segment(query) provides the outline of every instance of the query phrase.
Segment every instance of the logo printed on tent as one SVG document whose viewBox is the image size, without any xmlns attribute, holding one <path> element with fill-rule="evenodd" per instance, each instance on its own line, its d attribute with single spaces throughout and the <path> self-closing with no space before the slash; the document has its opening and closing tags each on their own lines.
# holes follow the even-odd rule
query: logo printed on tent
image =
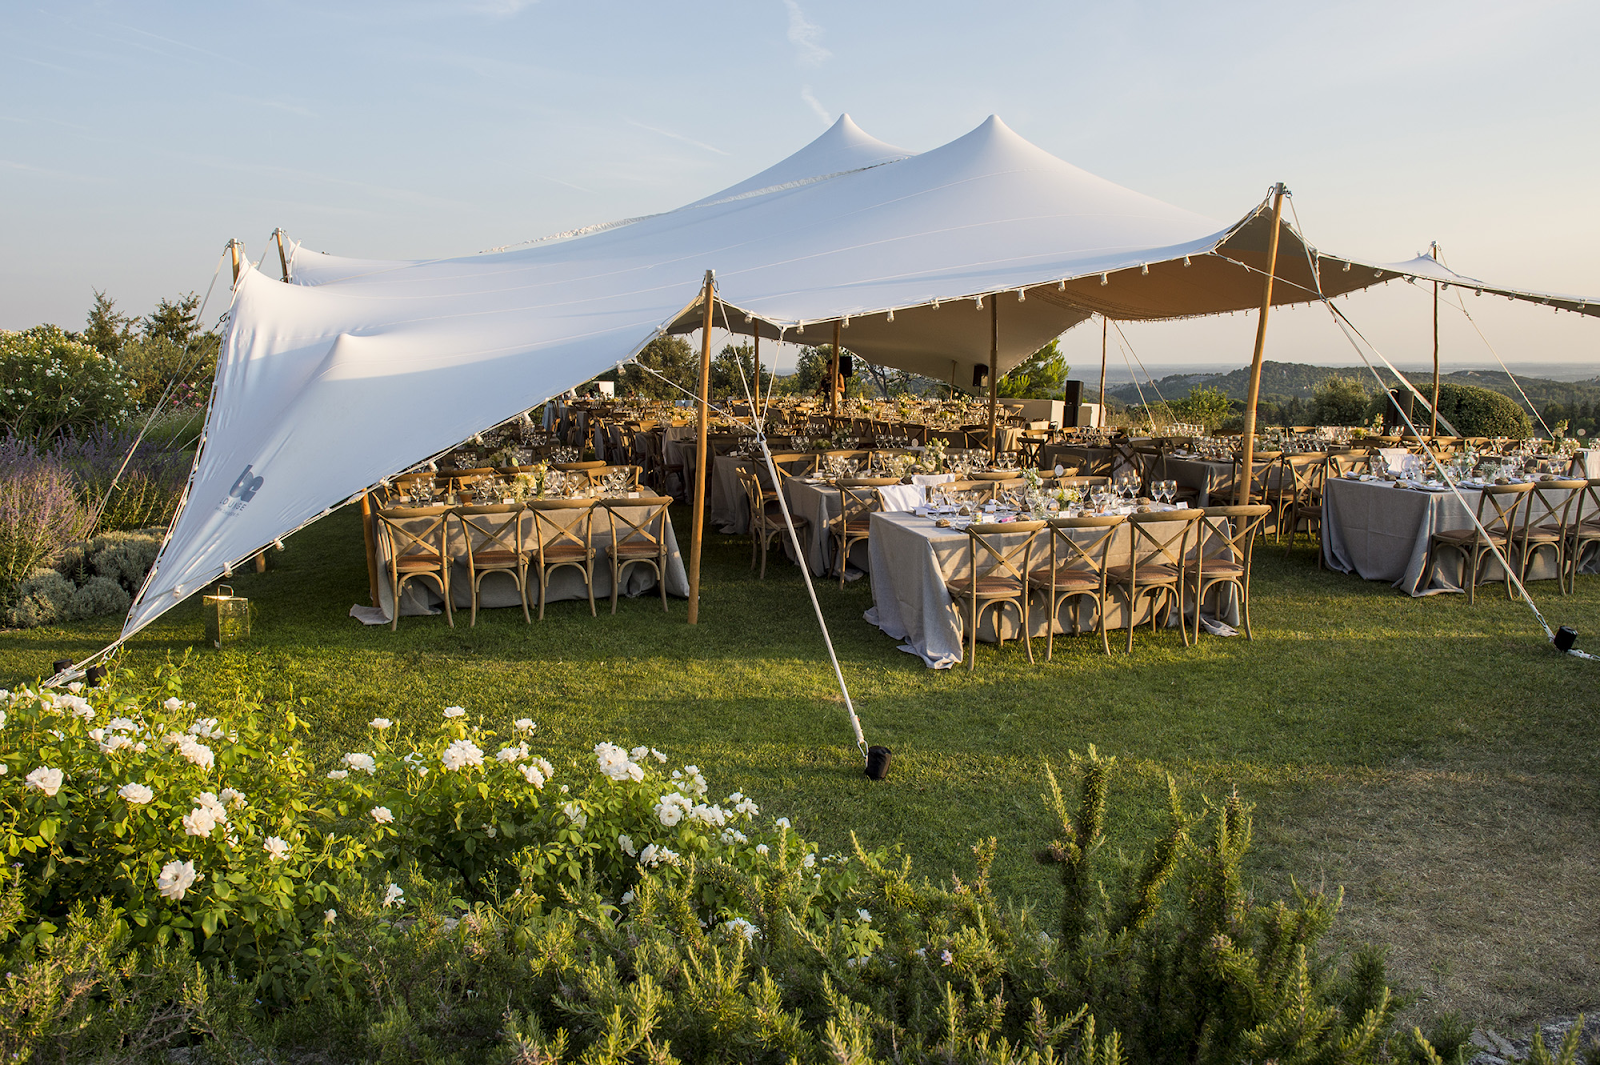
<svg viewBox="0 0 1600 1065">
<path fill-rule="evenodd" d="M 239 511 L 250 501 L 263 485 L 264 477 L 260 475 L 252 475 L 252 465 L 247 464 L 234 483 L 227 498 L 219 509 Z"/>
</svg>

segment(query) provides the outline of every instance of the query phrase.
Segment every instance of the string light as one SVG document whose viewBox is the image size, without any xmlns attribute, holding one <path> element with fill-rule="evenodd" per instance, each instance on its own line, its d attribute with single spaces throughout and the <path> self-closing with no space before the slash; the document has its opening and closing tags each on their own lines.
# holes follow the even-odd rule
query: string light
<svg viewBox="0 0 1600 1065">
<path fill-rule="evenodd" d="M 983 299 L 981 295 L 980 295 L 975 298 L 975 309 L 982 309 L 983 305 Z"/>
<path fill-rule="evenodd" d="M 1024 302 L 1026 298 L 1025 290 L 1020 288 L 1017 290 L 1018 302 Z"/>
<path fill-rule="evenodd" d="M 1350 272 L 1352 265 L 1350 261 L 1345 261 L 1342 268 L 1342 272 Z"/>
<path fill-rule="evenodd" d="M 1058 291 L 1065 291 L 1066 287 L 1065 279 L 1058 280 Z"/>
<path fill-rule="evenodd" d="M 803 323 L 796 323 L 796 334 L 798 335 L 803 334 L 804 328 Z"/>
<path fill-rule="evenodd" d="M 841 320 L 841 328 L 849 329 L 850 323 L 850 319 L 848 315 Z"/>
<path fill-rule="evenodd" d="M 933 300 L 931 305 L 933 310 L 938 310 L 940 305 L 940 301 L 936 299 Z"/>
<path fill-rule="evenodd" d="M 751 324 L 753 321 L 753 315 L 747 313 L 744 317 L 744 324 Z"/>
<path fill-rule="evenodd" d="M 1182 265 L 1187 268 L 1191 265 L 1190 256 L 1186 255 L 1183 257 L 1183 261 Z"/>
<path fill-rule="evenodd" d="M 1141 276 L 1148 276 L 1149 272 L 1149 266 L 1147 262 L 1146 264 L 1142 264 L 1141 271 Z"/>
<path fill-rule="evenodd" d="M 1100 282 L 1101 286 L 1106 286 L 1109 284 L 1108 277 L 1108 273 L 1102 272 L 1100 276 Z"/>
<path fill-rule="evenodd" d="M 887 313 L 886 320 L 892 323 L 895 319 L 894 309 L 890 309 Z"/>
</svg>

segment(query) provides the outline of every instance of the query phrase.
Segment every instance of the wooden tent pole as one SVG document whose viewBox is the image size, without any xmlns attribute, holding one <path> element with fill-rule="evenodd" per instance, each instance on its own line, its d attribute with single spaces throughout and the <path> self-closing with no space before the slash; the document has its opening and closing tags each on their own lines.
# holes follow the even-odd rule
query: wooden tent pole
<svg viewBox="0 0 1600 1065">
<path fill-rule="evenodd" d="M 1436 280 L 1433 284 L 1433 368 L 1432 391 L 1432 419 L 1430 435 L 1438 436 L 1438 409 L 1440 394 L 1439 327 L 1439 284 Z M 1438 257 L 1438 244 L 1434 241 L 1431 251 L 1432 256 L 1437 263 Z"/>
<path fill-rule="evenodd" d="M 1105 413 L 1105 406 L 1108 340 L 1108 319 L 1102 313 L 1102 361 L 1099 394 L 1098 428 L 1104 428 L 1106 420 Z M 1074 424 L 1076 424 L 1076 412 L 1074 412 Z"/>
<path fill-rule="evenodd" d="M 714 274 L 708 269 L 705 277 L 703 298 L 704 306 L 702 352 L 697 400 L 697 466 L 692 506 L 693 521 L 689 575 L 688 624 L 698 624 L 698 613 L 702 547 L 705 516 L 705 492 L 711 466 L 708 453 L 709 389 L 711 358 L 711 332 L 713 320 Z"/>
<path fill-rule="evenodd" d="M 836 320 L 833 327 L 833 336 L 830 378 L 830 414 L 837 417 L 839 410 L 840 374 L 841 368 L 840 357 L 841 335 L 841 323 Z"/>
<path fill-rule="evenodd" d="M 374 513 L 370 491 L 362 494 L 361 509 L 364 542 L 369 580 L 369 594 L 371 606 L 380 606 L 379 583 L 379 572 L 374 530 Z M 394 605 L 394 609 L 398 612 L 399 606 L 398 600 Z"/>
<path fill-rule="evenodd" d="M 1235 505 L 1247 505 L 1253 476 L 1254 440 L 1265 336 L 1273 290 L 1281 224 L 1282 201 L 1287 190 L 1281 182 L 1275 185 L 1271 230 L 1269 240 L 1266 272 L 1249 382 L 1242 439 L 1241 474 L 1236 488 Z"/>
<path fill-rule="evenodd" d="M 997 389 L 999 375 L 997 371 L 998 353 L 998 309 L 999 297 L 997 292 L 991 298 L 991 354 L 989 366 L 989 440 L 992 464 L 998 458 L 997 409 Z"/>
<path fill-rule="evenodd" d="M 229 248 L 231 256 L 232 276 L 233 283 L 237 285 L 241 271 L 241 252 L 242 244 L 236 239 L 229 241 Z"/>
<path fill-rule="evenodd" d="M 278 228 L 274 234 L 275 235 L 282 274 L 282 279 L 285 283 L 289 282 L 290 278 L 284 246 L 282 229 Z"/>
<path fill-rule="evenodd" d="M 753 322 L 753 327 L 754 393 L 754 399 L 752 407 L 752 414 L 754 418 L 759 419 L 761 414 L 762 387 L 760 381 L 759 334 L 759 322 Z"/>
</svg>

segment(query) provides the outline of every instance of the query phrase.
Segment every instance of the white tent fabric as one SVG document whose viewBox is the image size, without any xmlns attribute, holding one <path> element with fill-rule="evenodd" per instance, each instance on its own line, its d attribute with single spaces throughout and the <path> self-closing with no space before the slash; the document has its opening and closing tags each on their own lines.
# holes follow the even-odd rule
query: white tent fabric
<svg viewBox="0 0 1600 1065">
<path fill-rule="evenodd" d="M 1260 206 L 1232 227 L 1104 181 L 1031 145 L 994 117 L 950 144 L 916 155 L 869 137 L 845 117 L 813 144 L 752 178 L 675 211 L 602 225 L 476 256 L 399 262 L 344 258 L 296 250 L 288 286 L 247 268 L 237 282 L 203 442 L 184 505 L 124 627 L 123 639 L 258 550 L 398 472 L 632 357 L 654 336 L 699 328 L 702 277 L 716 271 L 719 324 L 792 340 L 823 342 L 840 321 L 845 347 L 870 360 L 964 385 L 991 356 L 991 312 L 998 307 L 1000 373 L 1095 312 L 1126 319 L 1169 318 L 1251 308 L 1259 303 L 1271 214 Z M 1283 225 L 1275 303 L 1331 296 L 1406 275 L 1431 277 L 1437 264 L 1376 265 L 1320 256 Z"/>
</svg>

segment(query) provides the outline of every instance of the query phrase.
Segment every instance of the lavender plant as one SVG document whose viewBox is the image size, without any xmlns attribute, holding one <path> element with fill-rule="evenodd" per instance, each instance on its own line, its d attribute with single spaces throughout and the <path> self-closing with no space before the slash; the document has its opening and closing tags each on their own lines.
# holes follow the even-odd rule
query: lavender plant
<svg viewBox="0 0 1600 1065">
<path fill-rule="evenodd" d="M 89 519 L 78 497 L 72 476 L 26 440 L 10 437 L 0 439 L 0 586 L 8 592 L 40 567 L 51 562 L 66 543 L 85 534 Z"/>
</svg>

